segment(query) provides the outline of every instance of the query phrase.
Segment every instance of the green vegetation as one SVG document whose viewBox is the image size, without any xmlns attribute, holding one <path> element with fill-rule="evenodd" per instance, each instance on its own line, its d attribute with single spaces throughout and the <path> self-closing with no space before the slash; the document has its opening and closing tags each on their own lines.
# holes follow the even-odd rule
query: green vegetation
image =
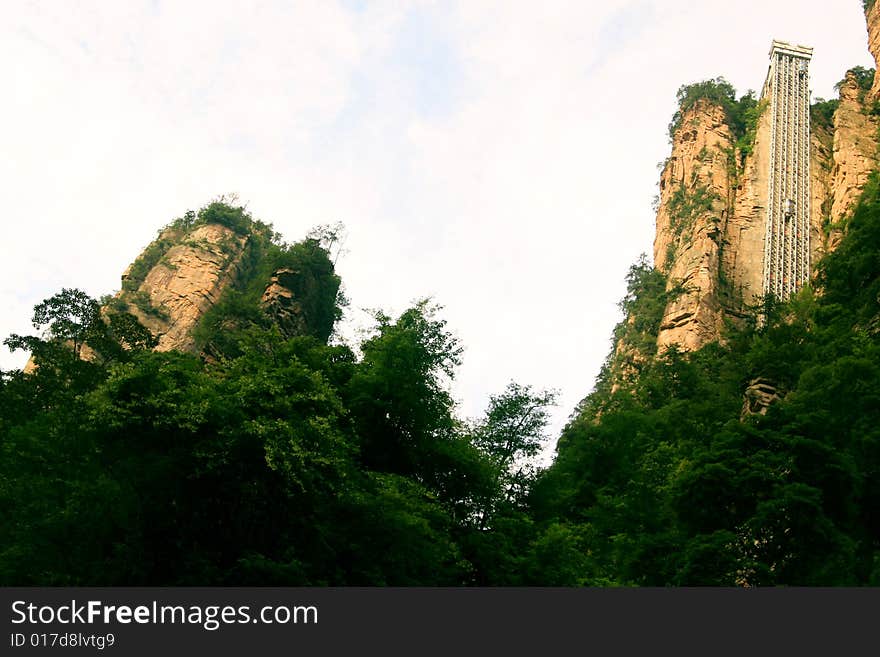
<svg viewBox="0 0 880 657">
<path fill-rule="evenodd" d="M 851 76 L 855 79 L 859 92 L 859 101 L 864 102 L 865 95 L 871 88 L 873 84 L 875 73 L 875 69 L 867 69 L 861 66 L 857 66 L 848 70 L 844 78 L 837 82 L 834 86 L 834 91 L 839 91 L 842 86 L 846 83 L 847 79 Z"/>
<path fill-rule="evenodd" d="M 457 417 L 449 388 L 463 350 L 430 301 L 419 302 L 395 318 L 376 312 L 372 332 L 355 349 L 326 343 L 339 309 L 339 283 L 328 250 L 338 235 L 328 228 L 293 246 L 279 244 L 268 228 L 246 255 L 240 281 L 202 328 L 202 339 L 219 347 L 214 358 L 151 351 L 156 340 L 128 313 L 114 313 L 77 290 L 66 289 L 35 307 L 34 325 L 45 337 L 10 335 L 8 347 L 31 350 L 38 367 L 32 374 L 4 371 L 0 377 L 0 584 L 18 585 L 880 585 L 880 178 L 870 179 L 838 248 L 819 265 L 818 294 L 807 288 L 786 304 L 765 301 L 762 321 L 729 328 L 723 344 L 710 344 L 691 354 L 656 350 L 656 338 L 667 302 L 684 291 L 642 260 L 631 268 L 613 348 L 593 391 L 579 406 L 560 438 L 556 461 L 542 472 L 529 463 L 543 440 L 552 393 L 513 383 L 491 398 L 483 418 L 468 422 Z M 310 334 L 287 336 L 260 313 L 254 281 L 283 267 L 292 270 Z M 782 396 L 761 415 L 743 414 L 743 392 L 757 378 L 771 382 Z"/>
<path fill-rule="evenodd" d="M 844 78 L 837 83 L 834 87 L 835 91 L 839 91 L 846 82 L 849 77 L 853 77 L 856 82 L 858 90 L 858 99 L 860 103 L 864 103 L 867 92 L 872 88 L 875 76 L 875 69 L 867 69 L 861 66 L 857 66 L 848 70 Z M 880 100 L 874 100 L 870 106 L 863 109 L 867 114 L 875 117 L 880 116 Z"/>
<path fill-rule="evenodd" d="M 690 189 L 684 185 L 679 185 L 669 199 L 668 207 L 670 218 L 670 229 L 677 238 L 683 233 L 692 228 L 696 218 L 702 214 L 711 210 L 715 201 L 719 199 L 718 195 L 710 190 L 704 185 L 697 185 Z"/>
<path fill-rule="evenodd" d="M 236 195 L 219 197 L 198 211 L 189 210 L 180 217 L 171 222 L 164 230 L 171 230 L 185 234 L 200 226 L 208 224 L 218 224 L 226 227 L 241 235 L 250 236 L 263 236 L 276 242 L 279 238 L 270 225 L 253 218 L 244 205 L 238 205 L 238 199 Z"/>
<path fill-rule="evenodd" d="M 627 294 L 619 304 L 619 308 L 627 319 L 618 324 L 613 333 L 615 343 L 620 340 L 635 347 L 644 356 L 653 356 L 656 352 L 656 340 L 665 307 L 678 292 L 667 292 L 667 279 L 662 273 L 650 266 L 644 253 L 635 265 L 630 267 L 626 277 L 627 287 Z"/>
<path fill-rule="evenodd" d="M 735 89 L 722 77 L 681 86 L 676 93 L 678 108 L 669 125 L 669 135 L 671 139 L 676 131 L 680 126 L 685 113 L 697 104 L 699 100 L 704 99 L 719 105 L 727 111 L 735 105 Z"/>
<path fill-rule="evenodd" d="M 238 344 L 241 332 L 248 327 L 269 328 L 274 320 L 265 313 L 260 301 L 267 284 L 276 271 L 285 270 L 284 283 L 293 293 L 302 316 L 302 333 L 315 336 L 323 342 L 329 338 L 346 302 L 339 277 L 334 273 L 328 250 L 341 237 L 342 225 L 317 227 L 305 240 L 291 245 L 282 242 L 271 226 L 253 218 L 244 206 L 232 205 L 221 197 L 196 212 L 190 210 L 162 229 L 157 240 L 153 242 L 135 262 L 123 284 L 125 292 L 122 299 L 107 301 L 113 308 L 124 309 L 129 302 L 146 314 L 162 318 L 167 317 L 165 311 L 152 307 L 148 294 L 137 289 L 151 268 L 165 259 L 167 251 L 172 245 L 181 243 L 196 248 L 215 248 L 205 240 L 185 239 L 187 235 L 202 225 L 220 224 L 247 238 L 242 247 L 231 239 L 220 243 L 220 248 L 230 255 L 242 249 L 241 256 L 236 262 L 236 278 L 216 304 L 204 314 L 194 332 L 197 346 L 211 357 L 233 356 L 242 353 Z"/>
<path fill-rule="evenodd" d="M 756 101 L 751 91 L 740 99 L 741 111 L 736 118 L 741 124 L 733 126 L 734 133 L 739 135 L 735 143 L 735 147 L 740 153 L 741 157 L 740 166 L 742 166 L 742 160 L 753 151 L 758 121 L 769 104 L 768 98 Z"/>
<path fill-rule="evenodd" d="M 239 283 L 205 319 L 202 337 L 222 346 L 216 358 L 150 351 L 156 340 L 131 315 L 111 314 L 79 290 L 65 290 L 35 308 L 34 328 L 49 329 L 49 337 L 10 336 L 8 347 L 31 350 L 38 367 L 32 374 L 5 371 L 0 378 L 0 584 L 252 584 L 377 585 L 577 582 L 559 569 L 554 550 L 571 542 L 564 532 L 534 528 L 523 502 L 537 473 L 529 461 L 541 443 L 553 394 L 514 384 L 491 398 L 485 417 L 471 423 L 457 419 L 448 389 L 462 349 L 431 303 L 421 301 L 395 319 L 377 312 L 372 334 L 359 345 L 360 359 L 349 348 L 325 343 L 339 312 L 339 282 L 327 249 L 338 240 L 338 228 L 321 228 L 294 246 L 254 237 Z M 311 334 L 286 336 L 259 311 L 258 295 L 267 274 L 286 268 Z M 247 218 L 241 209 L 224 215 L 234 223 Z M 94 357 L 78 358 L 87 345 Z"/>
<path fill-rule="evenodd" d="M 670 140 L 682 124 L 684 114 L 702 100 L 706 100 L 719 106 L 725 111 L 728 123 L 735 140 L 743 140 L 742 144 L 750 149 L 754 139 L 754 132 L 757 121 L 766 104 L 756 100 L 754 91 L 749 90 L 737 100 L 735 88 L 723 77 L 681 86 L 677 92 L 678 108 L 669 125 Z"/>
<path fill-rule="evenodd" d="M 147 247 L 132 264 L 122 282 L 122 289 L 129 292 L 136 292 L 150 271 L 163 257 L 166 253 L 175 243 L 174 234 L 166 229 L 161 230 L 158 237 L 152 242 Z"/>
<path fill-rule="evenodd" d="M 593 393 L 581 402 L 575 414 L 593 417 L 599 414 L 611 398 L 611 391 L 614 385 L 637 379 L 657 352 L 657 338 L 664 312 L 668 304 L 687 290 L 679 284 L 669 285 L 667 275 L 649 264 L 644 253 L 637 262 L 631 266 L 626 277 L 627 293 L 619 305 L 624 317 L 613 330 L 611 350 L 597 377 Z"/>
<path fill-rule="evenodd" d="M 753 151 L 758 122 L 768 105 L 767 100 L 758 101 L 751 90 L 737 99 L 735 89 L 722 77 L 681 86 L 677 92 L 678 108 L 669 126 L 670 140 L 681 127 L 685 114 L 699 102 L 705 100 L 723 108 L 734 142 L 728 149 L 724 149 L 727 159 L 728 175 L 735 181 L 746 157 Z M 679 238 L 690 230 L 699 215 L 712 209 L 713 203 L 720 199 L 704 185 L 695 185 L 693 179 L 690 187 L 682 181 L 672 194 L 668 207 L 671 229 L 673 236 L 667 248 L 666 263 L 675 259 Z M 703 146 L 696 159 L 702 164 L 714 156 Z"/>
<path fill-rule="evenodd" d="M 667 205 L 670 220 L 669 227 L 672 234 L 672 238 L 667 246 L 666 259 L 667 264 L 671 263 L 674 259 L 681 235 L 688 235 L 699 216 L 712 210 L 714 202 L 720 199 L 716 193 L 710 191 L 707 186 L 698 184 L 689 187 L 682 183 L 678 185 L 671 196 Z"/>
<path fill-rule="evenodd" d="M 880 296 L 880 181 L 873 176 L 838 248 L 819 265 L 821 295 L 806 289 L 787 304 L 766 303 L 766 323 L 731 329 L 724 345 L 712 344 L 688 356 L 672 349 L 642 366 L 639 376 L 624 380 L 618 389 L 598 385 L 562 434 L 556 463 L 534 485 L 530 502 L 538 526 L 566 526 L 575 538 L 576 550 L 586 558 L 584 580 L 629 585 L 880 585 L 880 491 L 877 475 L 880 464 Z M 785 396 L 762 415 L 741 417 L 744 387 L 758 377 L 772 381 Z M 659 306 L 658 286 L 638 290 L 640 302 Z"/>
<path fill-rule="evenodd" d="M 151 316 L 161 319 L 168 319 L 168 313 L 161 308 L 154 306 L 151 301 L 149 294 L 141 289 L 133 292 L 128 293 L 127 298 L 130 302 L 145 314 Z M 119 308 L 118 300 L 112 302 L 113 306 Z"/>
<path fill-rule="evenodd" d="M 292 292 L 300 310 L 305 334 L 312 335 L 324 343 L 329 338 L 346 302 L 341 290 L 341 280 L 335 273 L 328 249 L 337 239 L 340 228 L 319 227 L 303 241 L 290 245 L 268 237 L 271 232 L 259 233 L 248 242 L 240 265 L 237 279 L 218 302 L 204 314 L 194 333 L 197 344 L 213 355 L 236 355 L 240 353 L 236 335 L 247 327 L 268 328 L 274 325 L 274 319 L 264 312 L 261 300 L 267 284 L 276 272 L 283 271 L 283 284 Z"/>
<path fill-rule="evenodd" d="M 811 105 L 810 110 L 811 123 L 814 130 L 817 128 L 821 128 L 829 132 L 833 130 L 833 117 L 839 105 L 839 100 L 835 99 L 829 100 L 825 100 L 821 98 L 816 98 L 816 102 Z"/>
<path fill-rule="evenodd" d="M 735 174 L 737 167 L 741 167 L 744 159 L 753 150 L 758 121 L 768 105 L 767 99 L 757 101 L 754 91 L 749 90 L 738 99 L 732 85 L 722 77 L 682 86 L 677 92 L 678 108 L 669 125 L 670 140 L 681 126 L 685 113 L 701 100 L 706 100 L 723 108 L 734 142 L 732 149 L 728 156 L 731 161 L 732 173 Z M 736 160 L 736 153 L 739 153 L 739 161 Z M 701 154 L 700 161 L 704 159 Z"/>
</svg>

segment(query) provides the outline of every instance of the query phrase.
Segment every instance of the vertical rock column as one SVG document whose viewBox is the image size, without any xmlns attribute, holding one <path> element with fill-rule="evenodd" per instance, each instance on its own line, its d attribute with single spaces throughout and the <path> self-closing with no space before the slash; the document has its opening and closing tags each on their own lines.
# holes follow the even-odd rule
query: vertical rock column
<svg viewBox="0 0 880 657">
<path fill-rule="evenodd" d="M 671 301 L 666 308 L 658 337 L 658 349 L 674 344 L 686 350 L 693 350 L 717 338 L 722 319 L 722 309 L 719 298 L 720 246 L 732 197 L 729 168 L 729 155 L 733 146 L 733 139 L 723 108 L 703 98 L 684 113 L 680 125 L 673 136 L 672 152 L 661 176 L 656 238 L 654 244 L 654 264 L 668 275 L 670 287 L 680 286 L 684 291 Z"/>
<path fill-rule="evenodd" d="M 860 88 L 858 82 L 852 73 L 848 73 L 840 89 L 840 103 L 834 115 L 834 127 L 830 198 L 830 210 L 827 249 L 832 251 L 842 235 L 840 221 L 848 216 L 861 193 L 870 173 L 878 167 L 877 148 L 878 119 L 870 113 L 869 94 Z"/>
</svg>

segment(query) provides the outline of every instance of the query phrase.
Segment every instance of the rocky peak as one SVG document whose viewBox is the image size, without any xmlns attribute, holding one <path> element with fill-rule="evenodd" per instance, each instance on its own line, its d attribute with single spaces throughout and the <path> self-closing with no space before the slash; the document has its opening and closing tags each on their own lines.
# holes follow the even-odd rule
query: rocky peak
<svg viewBox="0 0 880 657">
<path fill-rule="evenodd" d="M 235 281 L 250 238 L 220 224 L 203 224 L 190 229 L 170 228 L 161 232 L 159 236 L 123 274 L 123 289 L 112 302 L 114 306 L 130 312 L 158 338 L 157 351 L 176 350 L 194 352 L 196 348 L 193 331 L 203 314 L 218 301 L 225 290 Z"/>
</svg>

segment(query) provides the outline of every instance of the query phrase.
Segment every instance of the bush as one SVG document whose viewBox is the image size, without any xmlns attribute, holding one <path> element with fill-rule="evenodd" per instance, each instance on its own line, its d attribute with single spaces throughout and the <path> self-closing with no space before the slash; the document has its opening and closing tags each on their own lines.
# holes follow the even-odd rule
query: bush
<svg viewBox="0 0 880 657">
<path fill-rule="evenodd" d="M 813 127 L 821 127 L 830 131 L 833 126 L 833 117 L 839 105 L 839 99 L 826 100 L 821 98 L 817 98 L 815 103 L 810 106 L 810 116 Z"/>
</svg>

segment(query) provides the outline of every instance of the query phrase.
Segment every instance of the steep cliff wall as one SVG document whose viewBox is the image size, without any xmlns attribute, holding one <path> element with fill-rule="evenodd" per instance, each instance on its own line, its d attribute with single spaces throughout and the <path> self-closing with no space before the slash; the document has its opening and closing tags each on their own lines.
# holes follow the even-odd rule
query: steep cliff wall
<svg viewBox="0 0 880 657">
<path fill-rule="evenodd" d="M 731 184 L 727 153 L 732 149 L 734 140 L 727 122 L 725 112 L 720 106 L 707 100 L 700 100 L 682 114 L 680 125 L 673 135 L 672 153 L 661 174 L 660 195 L 654 251 L 655 266 L 668 275 L 671 285 L 679 285 L 683 291 L 670 302 L 661 321 L 658 344 L 661 348 L 675 342 L 686 349 L 697 348 L 717 334 L 721 317 L 721 307 L 718 293 L 719 285 L 720 238 L 731 196 Z"/>
<path fill-rule="evenodd" d="M 736 173 L 737 180 L 732 192 L 731 211 L 723 233 L 723 254 L 720 277 L 724 284 L 717 292 L 727 312 L 735 316 L 741 316 L 748 313 L 762 291 L 764 243 L 767 207 L 766 202 L 769 174 L 771 113 L 765 108 L 758 119 L 751 153 L 746 155 Z M 718 335 L 708 336 L 709 340 L 716 339 Z M 738 161 L 742 155 L 736 155 Z"/>
<path fill-rule="evenodd" d="M 674 344 L 691 351 L 720 338 L 725 319 L 737 320 L 753 313 L 762 292 L 763 265 L 770 140 L 770 111 L 765 111 L 758 116 L 750 152 L 745 155 L 735 149 L 735 139 L 724 109 L 713 101 L 701 100 L 684 112 L 672 139 L 672 152 L 661 175 L 654 250 L 654 265 L 668 276 L 670 290 L 677 288 L 682 292 L 670 296 L 657 337 L 658 349 Z M 838 244 L 847 219 L 871 172 L 878 168 L 878 116 L 874 104 L 880 100 L 880 75 L 870 87 L 850 71 L 840 87 L 840 97 L 831 121 L 813 121 L 811 140 L 811 247 L 813 265 Z M 874 3 L 867 12 L 869 44 L 876 60 L 880 53 L 880 5 Z"/>
<path fill-rule="evenodd" d="M 826 230 L 829 234 L 826 249 L 833 249 L 840 237 L 840 223 L 851 211 L 870 173 L 878 167 L 877 144 L 878 118 L 872 114 L 866 91 L 860 87 L 856 77 L 849 72 L 840 88 L 840 103 L 834 115 L 834 125 L 830 199 L 830 213 Z"/>
<path fill-rule="evenodd" d="M 811 231 L 810 237 L 811 253 L 811 261 L 815 263 L 828 252 L 828 245 L 831 232 L 830 222 L 833 181 L 832 171 L 834 163 L 833 154 L 834 128 L 814 121 L 811 127 L 811 148 L 810 169 L 811 191 L 810 221 Z"/>
<path fill-rule="evenodd" d="M 876 64 L 880 65 L 880 6 L 875 0 L 871 0 L 870 5 L 866 10 L 866 19 L 868 34 L 868 47 L 874 59 Z M 880 78 L 875 77 L 867 99 L 871 102 L 880 98 Z"/>
<path fill-rule="evenodd" d="M 293 290 L 297 287 L 297 279 L 300 274 L 296 270 L 284 267 L 274 271 L 261 298 L 261 305 L 264 310 L 273 320 L 284 336 L 302 335 L 307 333 L 309 329 L 301 301 L 297 299 Z"/>
<path fill-rule="evenodd" d="M 116 306 L 123 305 L 158 338 L 157 351 L 194 351 L 196 347 L 192 332 L 204 313 L 217 302 L 225 290 L 235 281 L 249 238 L 221 225 L 206 224 L 187 231 L 172 228 L 163 232 L 156 241 L 147 248 L 142 258 L 152 251 L 164 250 L 160 258 L 148 270 L 142 280 L 132 279 L 132 270 L 136 268 L 137 260 L 123 275 L 123 289 L 117 296 Z M 165 249 L 161 249 L 162 243 L 172 243 Z"/>
</svg>

